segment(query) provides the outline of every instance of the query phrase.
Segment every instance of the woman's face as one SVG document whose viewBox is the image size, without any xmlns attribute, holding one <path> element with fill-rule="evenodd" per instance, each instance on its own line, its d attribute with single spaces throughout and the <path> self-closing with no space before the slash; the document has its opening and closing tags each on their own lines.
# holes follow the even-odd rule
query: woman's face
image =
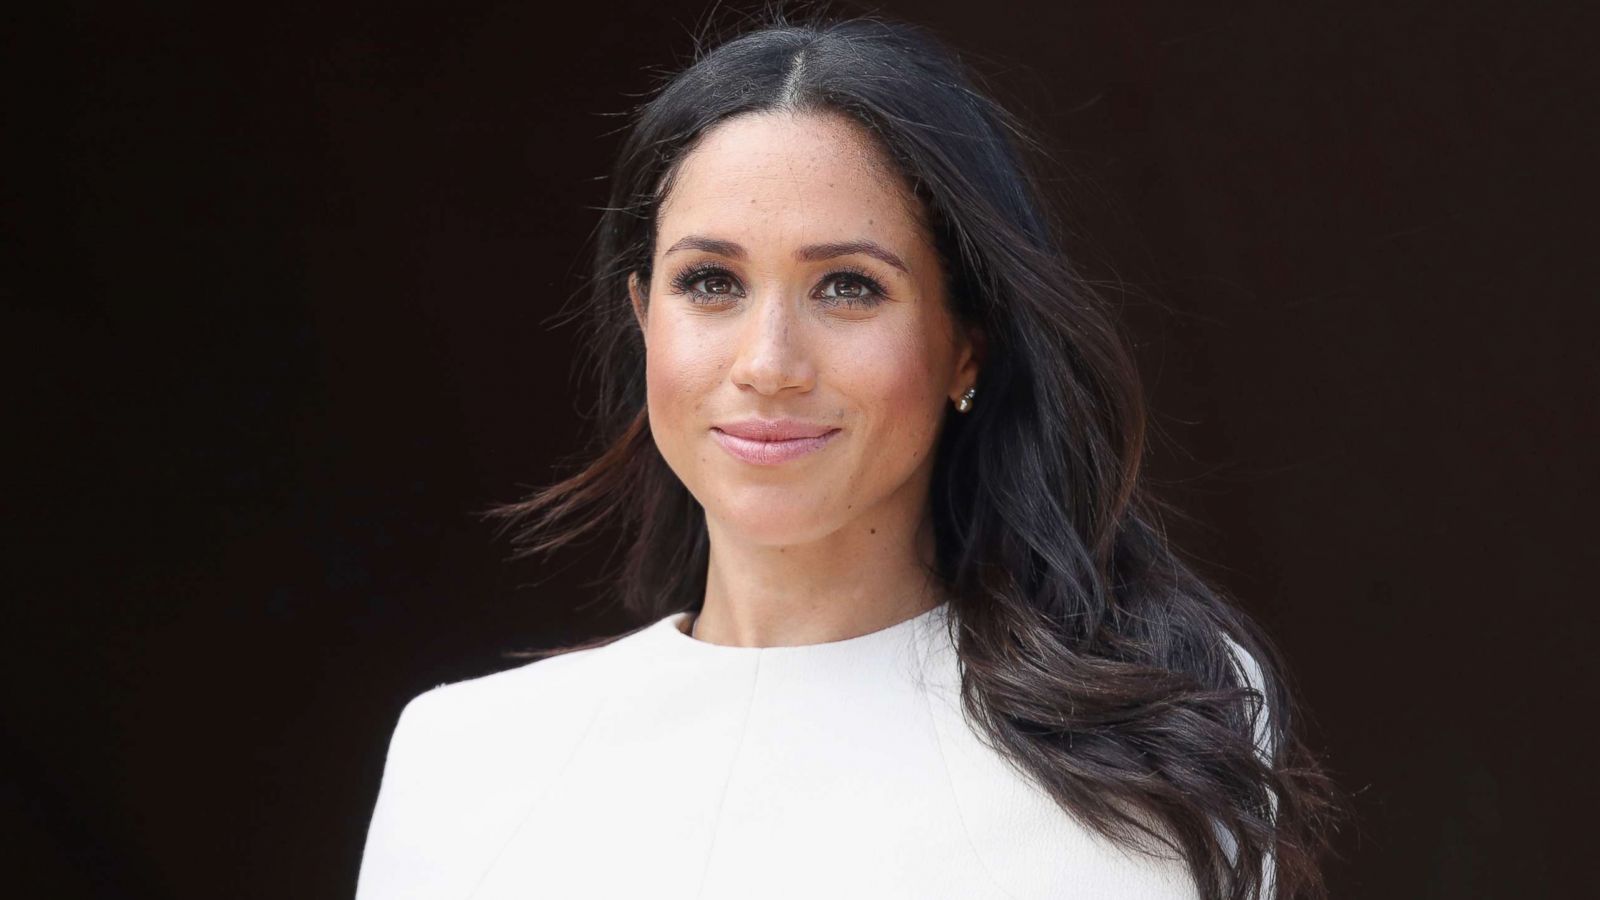
<svg viewBox="0 0 1600 900">
<path fill-rule="evenodd" d="M 948 313 L 942 269 L 914 199 L 865 130 L 839 115 L 776 113 L 734 117 L 711 130 L 687 156 L 662 207 L 647 300 L 635 280 L 629 286 L 647 348 L 648 416 L 653 437 L 664 459 L 704 508 L 713 530 L 731 529 L 743 539 L 774 546 L 811 541 L 900 510 L 919 515 L 926 500 L 935 441 L 947 406 L 977 380 L 973 344 Z"/>
</svg>

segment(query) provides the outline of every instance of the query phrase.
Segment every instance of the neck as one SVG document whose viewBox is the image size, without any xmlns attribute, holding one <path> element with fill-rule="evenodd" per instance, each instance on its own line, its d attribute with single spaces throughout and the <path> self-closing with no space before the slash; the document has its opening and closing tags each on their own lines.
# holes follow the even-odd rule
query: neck
<svg viewBox="0 0 1600 900">
<path fill-rule="evenodd" d="M 711 643 L 748 647 L 795 646 L 838 641 L 879 630 L 929 610 L 945 598 L 933 572 L 934 548 L 931 517 L 920 517 L 915 526 L 896 530 L 893 522 L 853 523 L 826 538 L 805 544 L 762 545 L 740 540 L 735 533 L 707 520 L 711 540 L 705 600 L 691 624 L 689 635 Z"/>
</svg>

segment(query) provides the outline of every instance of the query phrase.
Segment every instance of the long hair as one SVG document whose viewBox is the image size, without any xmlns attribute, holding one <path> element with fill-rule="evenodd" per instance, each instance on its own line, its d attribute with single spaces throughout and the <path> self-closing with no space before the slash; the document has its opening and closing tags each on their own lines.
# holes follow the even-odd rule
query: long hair
<svg viewBox="0 0 1600 900">
<path fill-rule="evenodd" d="M 938 439 L 931 492 L 937 574 L 949 594 L 965 711 L 987 743 L 1032 775 L 1066 812 L 1124 846 L 1146 849 L 1148 837 L 1183 857 L 1204 898 L 1297 897 L 1326 897 L 1319 859 L 1328 852 L 1338 793 L 1299 734 L 1297 705 L 1278 652 L 1257 625 L 1177 556 L 1160 523 L 1164 509 L 1139 479 L 1147 429 L 1141 382 L 1106 301 L 1066 258 L 1061 224 L 1023 151 L 1038 145 L 1018 121 L 977 88 L 977 76 L 925 29 L 872 17 L 795 19 L 772 12 L 697 58 L 637 108 L 614 167 L 597 231 L 583 345 L 597 390 L 592 445 L 581 469 L 528 498 L 488 509 L 524 557 L 618 528 L 622 558 L 604 582 L 615 601 L 644 620 L 701 607 L 706 584 L 708 542 L 703 510 L 658 454 L 647 421 L 644 344 L 629 305 L 628 274 L 649 284 L 658 209 L 681 162 L 710 128 L 734 116 L 779 110 L 846 114 L 880 140 L 923 205 L 945 268 L 952 314 L 983 329 L 987 346 L 972 412 L 947 415 Z M 1262 691 L 1252 689 L 1228 642 L 1251 656 Z"/>
</svg>

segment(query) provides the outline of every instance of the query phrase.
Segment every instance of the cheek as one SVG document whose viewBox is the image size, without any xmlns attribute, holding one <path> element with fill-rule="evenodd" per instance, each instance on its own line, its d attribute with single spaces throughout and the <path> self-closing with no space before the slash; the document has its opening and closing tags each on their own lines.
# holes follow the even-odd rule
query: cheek
<svg viewBox="0 0 1600 900">
<path fill-rule="evenodd" d="M 704 331 L 662 315 L 650 321 L 647 333 L 646 378 L 652 432 L 669 441 L 702 424 L 705 400 L 720 379 L 723 367 L 720 350 Z"/>
<path fill-rule="evenodd" d="M 855 342 L 841 361 L 835 383 L 862 407 L 870 427 L 871 452 L 891 453 L 904 465 L 915 466 L 930 449 L 935 431 L 940 421 L 944 377 L 937 353 L 930 350 L 936 337 L 916 327 Z"/>
</svg>

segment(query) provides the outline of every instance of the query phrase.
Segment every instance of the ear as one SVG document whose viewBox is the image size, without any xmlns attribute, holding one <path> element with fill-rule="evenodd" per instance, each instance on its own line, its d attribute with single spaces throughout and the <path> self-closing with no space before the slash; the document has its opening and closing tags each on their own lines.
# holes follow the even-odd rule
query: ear
<svg viewBox="0 0 1600 900">
<path fill-rule="evenodd" d="M 974 325 L 963 325 L 959 332 L 961 336 L 958 348 L 957 362 L 953 376 L 953 390 L 952 401 L 956 400 L 970 387 L 975 385 L 979 372 L 986 358 L 988 346 L 987 338 L 981 327 Z"/>
<path fill-rule="evenodd" d="M 644 296 L 644 292 L 648 287 L 641 287 L 638 271 L 628 273 L 628 289 L 634 316 L 641 332 L 644 333 L 647 317 L 647 302 Z"/>
</svg>

